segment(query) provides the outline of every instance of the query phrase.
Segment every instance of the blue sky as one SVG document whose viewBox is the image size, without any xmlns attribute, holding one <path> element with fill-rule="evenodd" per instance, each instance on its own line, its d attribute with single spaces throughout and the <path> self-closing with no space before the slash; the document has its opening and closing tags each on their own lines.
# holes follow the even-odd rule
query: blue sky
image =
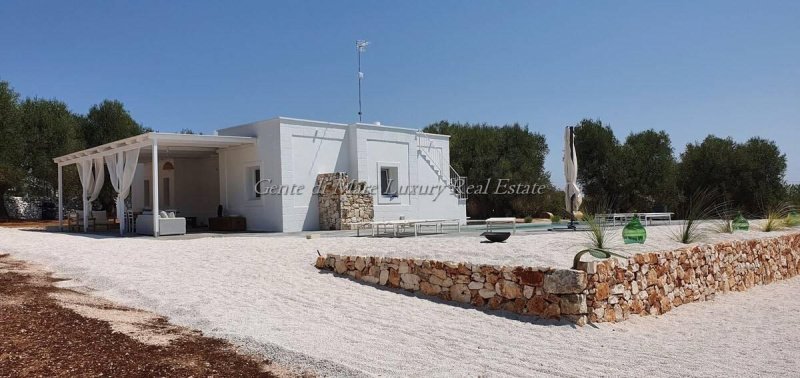
<svg viewBox="0 0 800 378">
<path fill-rule="evenodd" d="M 364 121 L 418 128 L 439 120 L 525 124 L 546 136 L 551 149 L 546 166 L 558 186 L 563 180 L 560 163 L 562 127 L 588 117 L 608 122 L 621 140 L 631 132 L 652 128 L 668 131 L 679 154 L 687 142 L 700 140 L 711 133 L 741 141 L 756 135 L 775 140 L 790 161 L 786 180 L 800 182 L 800 33 L 800 1 L 543 2 L 369 1 L 272 2 L 174 1 L 132 2 L 112 1 L 80 2 L 2 1 L 0 7 L 0 80 L 9 81 L 22 95 L 61 99 L 77 112 L 85 113 L 90 106 L 107 98 L 122 100 L 141 124 L 164 132 L 189 128 L 203 132 L 280 115 L 347 123 L 356 121 L 357 101 L 355 39 L 366 39 L 372 42 L 364 56 Z"/>
</svg>

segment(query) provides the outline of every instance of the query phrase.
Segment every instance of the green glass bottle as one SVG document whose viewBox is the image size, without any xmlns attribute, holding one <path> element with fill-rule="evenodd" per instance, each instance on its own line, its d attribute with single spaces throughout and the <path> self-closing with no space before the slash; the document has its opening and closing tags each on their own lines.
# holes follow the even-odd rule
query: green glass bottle
<svg viewBox="0 0 800 378">
<path fill-rule="evenodd" d="M 732 227 L 730 228 L 734 231 L 748 231 L 749 229 L 749 222 L 745 219 L 741 213 L 742 212 L 739 212 L 732 222 Z"/>
<path fill-rule="evenodd" d="M 646 231 L 643 225 L 641 224 L 637 215 L 634 215 L 633 219 L 623 228 L 622 235 L 625 244 L 629 244 L 634 243 L 644 244 L 646 237 Z"/>
</svg>

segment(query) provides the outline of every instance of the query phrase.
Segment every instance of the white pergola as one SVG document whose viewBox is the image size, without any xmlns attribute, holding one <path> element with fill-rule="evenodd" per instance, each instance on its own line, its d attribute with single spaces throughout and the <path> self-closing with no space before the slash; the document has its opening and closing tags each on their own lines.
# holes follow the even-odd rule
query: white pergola
<svg viewBox="0 0 800 378">
<path fill-rule="evenodd" d="M 128 196 L 133 175 L 138 162 L 139 152 L 143 149 L 151 149 L 152 163 L 152 175 L 157 179 L 159 167 L 158 149 L 169 149 L 169 151 L 206 152 L 213 153 L 220 149 L 256 143 L 256 138 L 249 137 L 162 133 L 151 132 L 116 141 L 62 156 L 52 159 L 58 166 L 58 210 L 59 228 L 63 231 L 63 166 L 77 164 L 83 190 L 84 212 L 84 232 L 88 228 L 86 204 L 95 199 L 103 182 L 104 173 L 101 169 L 104 164 L 108 169 L 115 190 L 118 194 L 117 205 L 117 216 L 120 220 L 120 233 L 123 233 L 124 214 L 120 214 L 120 207 L 124 212 L 124 201 Z M 152 201 L 154 236 L 158 237 L 159 197 L 158 180 L 152 179 Z M 94 164 L 94 174 L 91 172 Z"/>
</svg>

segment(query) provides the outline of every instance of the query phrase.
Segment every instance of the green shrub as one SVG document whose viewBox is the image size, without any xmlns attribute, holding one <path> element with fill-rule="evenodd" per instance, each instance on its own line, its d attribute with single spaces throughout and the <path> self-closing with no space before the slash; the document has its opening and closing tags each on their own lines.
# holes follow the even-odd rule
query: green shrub
<svg viewBox="0 0 800 378">
<path fill-rule="evenodd" d="M 559 223 L 561 221 L 561 217 L 557 215 L 553 215 L 550 220 L 551 220 L 552 223 Z"/>
<path fill-rule="evenodd" d="M 524 218 L 524 223 L 532 223 L 533 219 L 533 217 L 529 215 Z"/>
</svg>

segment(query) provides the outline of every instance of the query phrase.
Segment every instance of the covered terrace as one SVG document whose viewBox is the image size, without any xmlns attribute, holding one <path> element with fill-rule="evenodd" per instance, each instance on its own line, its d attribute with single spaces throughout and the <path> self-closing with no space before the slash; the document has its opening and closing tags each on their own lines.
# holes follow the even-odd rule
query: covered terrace
<svg viewBox="0 0 800 378">
<path fill-rule="evenodd" d="M 145 205 L 150 207 L 152 214 L 152 234 L 157 237 L 160 233 L 159 227 L 160 199 L 170 203 L 175 196 L 182 196 L 181 191 L 175 189 L 174 184 L 167 188 L 167 196 L 160 192 L 160 182 L 165 174 L 165 170 L 174 171 L 176 167 L 174 162 L 180 159 L 186 160 L 207 158 L 216 160 L 219 149 L 233 148 L 255 143 L 257 138 L 231 136 L 182 134 L 150 132 L 79 151 L 52 159 L 58 166 L 58 211 L 59 229 L 64 230 L 63 168 L 73 164 L 77 167 L 82 189 L 81 195 L 83 204 L 83 229 L 87 232 L 91 202 L 97 199 L 105 180 L 104 167 L 108 171 L 111 183 L 116 194 L 116 213 L 120 223 L 120 235 L 125 232 L 126 199 L 130 196 L 135 178 L 150 177 L 145 183 Z M 216 186 L 217 198 L 212 199 L 218 204 L 218 188 L 220 180 L 215 170 L 211 178 L 206 171 L 199 173 L 206 181 L 207 187 Z M 148 165 L 150 172 L 142 172 Z M 197 168 L 191 175 L 198 176 Z M 192 190 L 197 188 L 183 188 L 185 194 L 187 189 Z M 162 181 L 167 185 L 171 181 Z"/>
</svg>

